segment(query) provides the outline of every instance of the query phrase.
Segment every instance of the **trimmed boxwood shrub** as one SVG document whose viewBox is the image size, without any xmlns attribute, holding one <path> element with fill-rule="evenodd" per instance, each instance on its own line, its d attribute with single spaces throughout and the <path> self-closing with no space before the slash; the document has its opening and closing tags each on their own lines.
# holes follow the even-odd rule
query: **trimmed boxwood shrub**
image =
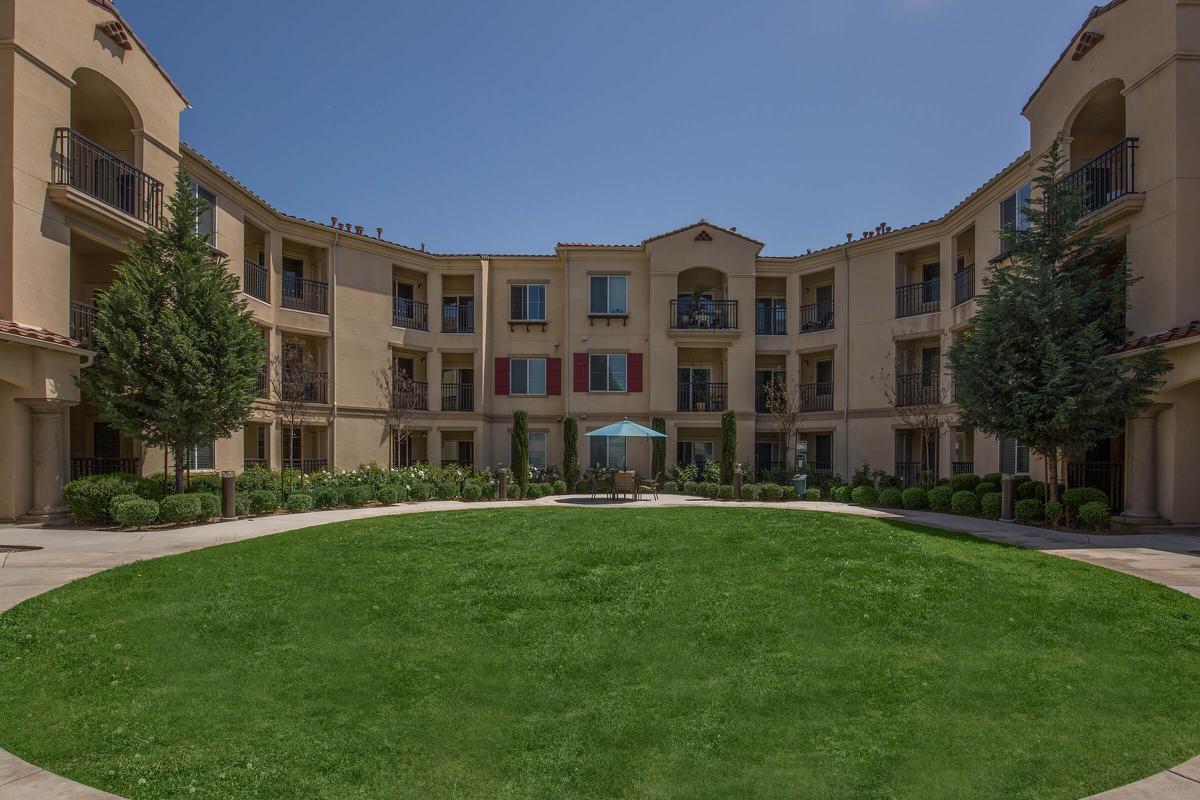
<svg viewBox="0 0 1200 800">
<path fill-rule="evenodd" d="M 120 522 L 117 512 L 118 506 L 131 500 L 143 499 L 137 494 L 133 492 L 115 495 L 110 502 L 108 512 L 110 518 L 116 521 Z"/>
<path fill-rule="evenodd" d="M 374 493 L 369 485 L 352 486 L 345 491 L 343 499 L 346 505 L 357 508 L 365 505 L 373 499 Z"/>
<path fill-rule="evenodd" d="M 202 512 L 201 502 L 198 494 L 181 494 L 166 497 L 160 504 L 159 521 L 165 524 L 178 524 L 197 520 Z"/>
<path fill-rule="evenodd" d="M 691 481 L 685 481 L 682 485 L 682 490 L 685 495 L 696 495 L 698 491 L 698 483 Z"/>
<path fill-rule="evenodd" d="M 469 483 L 464 486 L 462 494 L 462 500 L 465 502 L 477 502 L 481 499 L 482 493 L 480 486 L 474 483 Z"/>
<path fill-rule="evenodd" d="M 261 489 L 250 491 L 246 495 L 249 513 L 254 514 L 272 513 L 278 509 L 280 505 L 279 493 L 273 490 Z M 355 487 L 365 489 L 369 492 L 369 487 Z"/>
<path fill-rule="evenodd" d="M 954 492 L 961 491 L 974 491 L 975 487 L 980 483 L 980 479 L 978 475 L 970 473 L 952 475 L 950 482 L 950 486 Z"/>
<path fill-rule="evenodd" d="M 118 504 L 114 503 L 113 514 L 115 521 L 124 526 L 139 528 L 152 523 L 157 519 L 159 512 L 159 504 L 152 500 L 147 500 L 135 495 L 124 502 Z"/>
<path fill-rule="evenodd" d="M 791 502 L 799 499 L 794 485 L 787 485 L 782 487 L 783 491 L 781 499 L 786 502 Z"/>
<path fill-rule="evenodd" d="M 904 508 L 911 510 L 916 510 L 925 509 L 929 507 L 928 493 L 923 487 L 917 486 L 912 486 L 903 491 L 902 496 Z"/>
<path fill-rule="evenodd" d="M 879 493 L 879 504 L 884 507 L 891 508 L 899 508 L 903 506 L 902 493 L 900 490 L 893 488 L 888 488 Z"/>
<path fill-rule="evenodd" d="M 1030 523 L 1038 521 L 1042 518 L 1044 511 L 1044 506 L 1041 500 L 1034 498 L 1026 498 L 1018 501 L 1015 506 L 1015 517 L 1018 522 L 1026 523 Z"/>
<path fill-rule="evenodd" d="M 498 490 L 498 485 L 490 482 L 480 482 L 479 486 L 482 500 L 489 501 L 495 500 Z"/>
<path fill-rule="evenodd" d="M 537 499 L 542 497 L 542 485 L 535 483 L 530 483 L 527 487 L 525 497 L 527 499 Z"/>
<path fill-rule="evenodd" d="M 340 504 L 340 495 L 337 490 L 331 487 L 318 487 L 312 491 L 311 495 L 314 507 L 320 509 L 333 508 Z"/>
<path fill-rule="evenodd" d="M 744 483 L 741 488 L 741 499 L 744 501 L 756 501 L 760 499 L 761 491 L 759 485 L 748 483 Z"/>
<path fill-rule="evenodd" d="M 1019 485 L 1016 490 L 1017 497 L 1021 500 L 1035 499 L 1040 501 L 1044 501 L 1046 497 L 1046 484 L 1040 481 L 1026 480 Z"/>
<path fill-rule="evenodd" d="M 783 487 L 777 484 L 771 483 L 761 485 L 760 492 L 760 499 L 769 502 L 776 502 L 781 500 L 783 496 Z"/>
<path fill-rule="evenodd" d="M 295 513 L 308 511 L 312 509 L 314 504 L 314 498 L 310 495 L 306 493 L 294 492 L 288 496 L 285 501 L 284 506 L 287 511 Z"/>
<path fill-rule="evenodd" d="M 993 483 L 998 487 L 1002 481 L 1002 473 L 996 472 L 991 473 L 987 473 L 982 476 L 981 481 Z"/>
<path fill-rule="evenodd" d="M 662 491 L 669 494 L 678 494 L 680 491 L 679 483 L 669 481 L 664 484 Z"/>
<path fill-rule="evenodd" d="M 555 480 L 552 485 L 552 490 L 555 495 L 563 495 L 567 493 L 567 486 L 565 481 L 561 480 Z"/>
<path fill-rule="evenodd" d="M 734 495 L 732 485 L 723 484 L 718 487 L 717 497 L 721 500 L 732 500 Z"/>
<path fill-rule="evenodd" d="M 933 511 L 945 513 L 953 510 L 951 505 L 954 492 L 953 487 L 946 485 L 934 487 L 927 492 L 927 496 L 930 507 Z"/>
<path fill-rule="evenodd" d="M 1062 521 L 1064 513 L 1064 507 L 1062 503 L 1057 501 L 1046 501 L 1044 508 L 1044 513 L 1046 521 L 1052 525 L 1058 526 Z"/>
<path fill-rule="evenodd" d="M 982 481 L 975 487 L 974 491 L 977 497 L 981 499 L 987 494 L 999 492 L 1000 488 L 999 484 L 986 481 Z"/>
<path fill-rule="evenodd" d="M 442 500 L 453 500 L 457 498 L 459 493 L 459 488 L 455 484 L 448 482 L 444 482 L 436 485 L 435 491 L 437 499 Z"/>
<path fill-rule="evenodd" d="M 821 500 L 821 490 L 817 487 L 807 488 L 803 499 L 810 501 L 817 501 Z"/>
<path fill-rule="evenodd" d="M 69 481 L 64 488 L 64 497 L 67 504 L 78 520 L 88 522 L 111 522 L 110 508 L 111 502 L 116 496 L 135 493 L 137 482 L 129 475 L 104 475 L 87 477 Z"/>
<path fill-rule="evenodd" d="M 951 509 L 954 514 L 971 515 L 979 513 L 979 499 L 973 491 L 964 491 L 954 492 L 951 499 Z"/>
<path fill-rule="evenodd" d="M 200 513 L 199 520 L 206 520 L 221 516 L 222 496 L 205 491 L 203 492 L 193 492 L 198 498 L 200 502 Z"/>
<path fill-rule="evenodd" d="M 1078 487 L 1063 491 L 1061 501 L 1067 513 L 1068 521 L 1076 519 L 1082 506 L 1087 503 L 1098 502 L 1108 505 L 1108 496 L 1101 490 L 1089 487 Z"/>
<path fill-rule="evenodd" d="M 861 505 L 876 505 L 879 501 L 879 497 L 877 492 L 874 487 L 868 486 L 859 486 L 854 488 L 851 494 L 851 501 L 856 504 Z"/>
<path fill-rule="evenodd" d="M 851 487 L 844 485 L 832 488 L 831 499 L 836 502 L 849 503 L 851 498 Z"/>
<path fill-rule="evenodd" d="M 409 489 L 409 499 L 416 502 L 423 502 L 428 500 L 430 496 L 430 488 L 428 484 L 422 483 L 416 483 Z M 514 486 L 510 484 L 509 489 L 510 497 Z"/>
<path fill-rule="evenodd" d="M 162 477 L 142 477 L 136 479 L 136 489 L 134 490 L 139 497 L 157 502 L 161 501 L 168 493 L 168 487 Z"/>
<path fill-rule="evenodd" d="M 991 492 L 983 495 L 980 499 L 980 508 L 985 516 L 995 519 L 999 518 L 1002 508 L 1002 493 L 998 492 Z"/>
<path fill-rule="evenodd" d="M 1079 521 L 1091 528 L 1099 530 L 1108 528 L 1111 520 L 1111 511 L 1106 502 L 1092 501 L 1083 504 L 1079 509 L 1078 514 Z"/>
<path fill-rule="evenodd" d="M 237 496 L 235 499 L 235 511 L 238 516 L 245 516 L 249 515 L 249 505 L 244 496 Z"/>
</svg>

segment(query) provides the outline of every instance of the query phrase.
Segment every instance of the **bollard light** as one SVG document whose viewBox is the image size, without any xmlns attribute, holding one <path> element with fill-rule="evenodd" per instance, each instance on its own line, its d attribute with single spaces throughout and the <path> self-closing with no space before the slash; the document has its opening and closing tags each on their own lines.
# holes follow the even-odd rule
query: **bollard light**
<svg viewBox="0 0 1200 800">
<path fill-rule="evenodd" d="M 236 497 L 235 474 L 232 470 L 225 470 L 221 472 L 222 503 L 222 520 L 234 520 L 237 518 L 236 507 Z"/>
</svg>

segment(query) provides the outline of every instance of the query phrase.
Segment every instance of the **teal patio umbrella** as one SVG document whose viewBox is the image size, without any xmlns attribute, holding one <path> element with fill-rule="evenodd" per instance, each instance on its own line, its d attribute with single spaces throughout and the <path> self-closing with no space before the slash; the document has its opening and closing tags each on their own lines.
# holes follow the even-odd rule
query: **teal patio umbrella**
<svg viewBox="0 0 1200 800">
<path fill-rule="evenodd" d="M 665 434 L 635 423 L 626 418 L 620 422 L 614 423 L 596 430 L 588 432 L 586 436 L 622 437 L 626 438 L 625 468 L 627 468 L 628 461 L 627 440 L 630 437 L 653 438 L 668 438 Z"/>
</svg>

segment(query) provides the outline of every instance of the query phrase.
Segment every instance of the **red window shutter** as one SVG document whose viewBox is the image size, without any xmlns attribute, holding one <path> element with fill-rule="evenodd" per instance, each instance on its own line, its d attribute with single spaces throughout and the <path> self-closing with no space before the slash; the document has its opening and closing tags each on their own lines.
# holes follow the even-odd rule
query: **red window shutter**
<svg viewBox="0 0 1200 800">
<path fill-rule="evenodd" d="M 573 359 L 573 390 L 576 392 L 583 392 L 585 393 L 589 391 L 589 358 L 587 353 L 575 353 Z"/>
<path fill-rule="evenodd" d="M 547 394 L 551 396 L 557 396 L 562 394 L 561 378 L 562 366 L 562 362 L 561 358 L 547 358 Z"/>
<path fill-rule="evenodd" d="M 495 360 L 495 388 L 494 393 L 499 396 L 502 395 L 508 395 L 510 390 L 510 360 L 506 357 L 497 357 Z"/>
<path fill-rule="evenodd" d="M 629 353 L 627 356 L 627 377 L 628 391 L 632 393 L 639 393 L 643 391 L 643 358 L 641 353 Z"/>
</svg>

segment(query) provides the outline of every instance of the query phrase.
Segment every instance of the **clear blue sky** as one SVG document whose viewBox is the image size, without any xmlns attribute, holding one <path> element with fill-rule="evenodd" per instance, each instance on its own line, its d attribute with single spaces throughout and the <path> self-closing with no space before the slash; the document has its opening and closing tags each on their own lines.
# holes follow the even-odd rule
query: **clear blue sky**
<svg viewBox="0 0 1200 800">
<path fill-rule="evenodd" d="M 1027 148 L 1027 125 L 1019 109 L 1085 17 L 1094 0 L 811 0 L 771 1 L 438 2 L 399 0 L 208 0 L 204 3 L 118 0 L 120 9 L 193 102 L 181 121 L 185 140 L 286 212 L 326 222 L 331 215 L 368 227 L 384 226 L 385 238 L 442 252 L 550 252 L 557 241 L 633 242 L 704 217 L 766 241 L 765 254 L 786 255 L 826 246 L 885 221 L 897 227 L 939 216 Z"/>
</svg>

